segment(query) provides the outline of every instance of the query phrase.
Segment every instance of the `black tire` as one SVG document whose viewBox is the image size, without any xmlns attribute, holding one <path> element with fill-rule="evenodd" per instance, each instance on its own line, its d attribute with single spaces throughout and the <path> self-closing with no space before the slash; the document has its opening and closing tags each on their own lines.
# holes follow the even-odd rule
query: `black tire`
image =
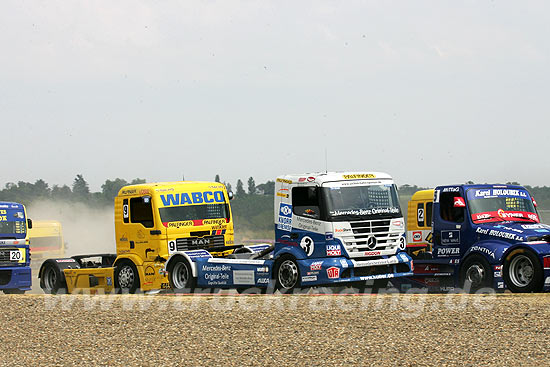
<svg viewBox="0 0 550 367">
<path fill-rule="evenodd" d="M 502 271 L 503 271 L 503 277 L 508 288 L 511 291 L 515 293 L 522 293 L 541 292 L 543 286 L 544 276 L 544 272 L 540 261 L 534 253 L 525 249 L 515 249 L 505 259 Z"/>
<path fill-rule="evenodd" d="M 66 293 L 67 289 L 66 282 L 63 275 L 61 270 L 54 264 L 47 261 L 42 265 L 40 276 L 40 286 L 45 294 L 62 294 Z"/>
<path fill-rule="evenodd" d="M 191 268 L 187 260 L 183 257 L 177 257 L 171 262 L 170 267 L 168 271 L 168 275 L 170 286 L 175 293 L 193 293 L 195 289 L 196 283 L 196 279 L 193 277 Z M 209 294 L 213 291 L 209 289 Z"/>
<path fill-rule="evenodd" d="M 465 292 L 474 293 L 482 288 L 492 288 L 493 284 L 493 272 L 491 267 L 487 260 L 482 255 L 474 254 L 466 259 L 463 263 L 460 270 L 460 284 Z"/>
<path fill-rule="evenodd" d="M 6 294 L 24 294 L 25 292 L 25 290 L 17 289 L 5 289 L 2 291 Z"/>
<path fill-rule="evenodd" d="M 115 288 L 118 293 L 128 293 L 133 294 L 140 290 L 140 281 L 139 274 L 135 265 L 133 262 L 127 259 L 123 259 L 116 264 L 114 272 L 115 284 Z"/>
<path fill-rule="evenodd" d="M 298 291 L 301 284 L 301 277 L 298 265 L 295 258 L 289 255 L 283 255 L 277 262 L 275 265 L 274 277 L 275 279 L 275 289 L 282 293 L 290 293 Z"/>
</svg>

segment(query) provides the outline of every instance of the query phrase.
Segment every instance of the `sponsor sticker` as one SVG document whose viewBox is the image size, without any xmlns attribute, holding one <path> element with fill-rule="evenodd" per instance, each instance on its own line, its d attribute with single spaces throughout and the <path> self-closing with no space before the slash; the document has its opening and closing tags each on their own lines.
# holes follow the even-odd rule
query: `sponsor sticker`
<svg viewBox="0 0 550 367">
<path fill-rule="evenodd" d="M 310 270 L 312 271 L 316 271 L 321 270 L 323 262 L 324 261 L 315 261 L 310 264 Z"/>
<path fill-rule="evenodd" d="M 466 207 L 466 204 L 464 198 L 460 197 L 454 197 L 454 205 L 452 205 L 456 208 L 459 208 Z"/>
<path fill-rule="evenodd" d="M 255 284 L 254 279 L 254 271 L 252 270 L 233 270 L 233 283 L 236 285 L 253 285 Z"/>
<path fill-rule="evenodd" d="M 313 275 L 309 276 L 303 276 L 302 278 L 302 282 L 310 282 L 317 281 L 317 277 L 316 275 Z"/>
<path fill-rule="evenodd" d="M 281 203 L 280 206 L 278 221 L 277 228 L 281 230 L 288 231 L 290 232 L 292 229 L 292 205 L 289 204 Z"/>
<path fill-rule="evenodd" d="M 343 175 L 343 178 L 346 179 L 367 179 L 376 178 L 376 175 L 374 174 L 367 173 L 365 174 L 347 174 Z"/>
<path fill-rule="evenodd" d="M 336 267 L 331 267 L 326 270 L 327 274 L 327 277 L 330 279 L 338 279 L 340 275 L 340 269 Z"/>
<path fill-rule="evenodd" d="M 292 181 L 287 179 L 279 178 L 277 178 L 276 181 L 281 183 L 292 184 Z"/>
<path fill-rule="evenodd" d="M 341 248 L 339 244 L 332 244 L 330 245 L 326 245 L 326 255 L 329 256 L 341 256 Z"/>
<path fill-rule="evenodd" d="M 421 242 L 422 240 L 422 232 L 420 231 L 414 231 L 412 235 L 412 238 L 413 242 Z"/>
<path fill-rule="evenodd" d="M 381 254 L 381 252 L 379 251 L 366 251 L 364 254 L 364 256 L 380 256 Z"/>
<path fill-rule="evenodd" d="M 460 255 L 460 248 L 438 248 L 437 255 L 440 256 L 444 257 L 447 256 Z"/>
<path fill-rule="evenodd" d="M 450 230 L 446 231 L 441 231 L 441 242 L 443 245 L 456 244 L 460 244 L 460 231 L 458 230 Z"/>
</svg>

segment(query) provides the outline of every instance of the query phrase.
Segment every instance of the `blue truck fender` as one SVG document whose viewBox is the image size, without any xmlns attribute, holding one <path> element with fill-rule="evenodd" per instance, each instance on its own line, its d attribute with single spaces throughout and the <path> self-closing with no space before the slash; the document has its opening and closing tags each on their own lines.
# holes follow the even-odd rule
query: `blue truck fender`
<svg viewBox="0 0 550 367">
<path fill-rule="evenodd" d="M 503 263 L 507 256 L 514 251 L 521 248 L 534 253 L 541 260 L 541 264 L 543 264 L 543 258 L 549 256 L 550 256 L 550 243 L 540 242 L 521 242 L 511 246 L 503 253 L 502 258 Z"/>
<path fill-rule="evenodd" d="M 466 252 L 461 261 L 463 263 L 466 258 L 473 254 L 478 254 L 482 256 L 487 260 L 490 265 L 502 265 L 503 254 L 509 249 L 510 245 L 509 243 L 502 241 L 480 241 L 471 246 Z"/>
<path fill-rule="evenodd" d="M 299 260 L 306 259 L 307 257 L 301 247 L 291 246 L 285 246 L 274 253 L 274 261 L 278 260 L 281 256 L 286 255 L 290 255 L 296 259 Z"/>
</svg>

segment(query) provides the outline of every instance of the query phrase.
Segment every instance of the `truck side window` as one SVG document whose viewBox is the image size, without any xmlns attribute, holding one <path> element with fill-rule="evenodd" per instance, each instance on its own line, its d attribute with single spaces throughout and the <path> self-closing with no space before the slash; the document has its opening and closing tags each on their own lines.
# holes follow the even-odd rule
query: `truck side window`
<svg viewBox="0 0 550 367">
<path fill-rule="evenodd" d="M 417 223 L 418 227 L 424 227 L 425 223 L 425 218 L 424 203 L 418 203 L 417 208 Z"/>
<path fill-rule="evenodd" d="M 427 227 L 431 227 L 432 223 L 432 216 L 433 206 L 433 202 L 428 202 L 427 204 L 426 202 L 425 215 L 425 226 Z"/>
<path fill-rule="evenodd" d="M 152 207 L 151 200 L 144 202 L 143 198 L 139 197 L 135 198 L 130 198 L 130 218 L 132 223 L 141 223 L 145 228 L 150 228 L 154 226 Z"/>
<path fill-rule="evenodd" d="M 462 223 L 464 220 L 464 208 L 460 207 L 454 208 L 454 198 L 460 195 L 455 192 L 449 192 L 447 193 L 441 193 L 440 198 L 440 210 L 441 218 L 445 221 L 458 223 Z"/>
<path fill-rule="evenodd" d="M 317 219 L 321 218 L 320 217 L 319 197 L 317 187 L 294 187 L 292 190 L 292 200 L 293 210 L 294 214 L 301 216 Z"/>
</svg>

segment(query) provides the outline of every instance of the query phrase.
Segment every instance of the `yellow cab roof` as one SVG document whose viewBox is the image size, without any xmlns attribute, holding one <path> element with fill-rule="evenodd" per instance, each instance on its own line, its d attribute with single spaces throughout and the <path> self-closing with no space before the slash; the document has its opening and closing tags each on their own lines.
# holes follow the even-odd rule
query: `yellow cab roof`
<svg viewBox="0 0 550 367">
<path fill-rule="evenodd" d="M 32 228 L 28 232 L 30 237 L 38 237 L 55 236 L 59 236 L 61 232 L 61 224 L 59 221 L 51 220 L 33 220 L 33 224 Z"/>
<path fill-rule="evenodd" d="M 424 201 L 429 200 L 433 200 L 434 194 L 434 189 L 429 189 L 425 190 L 422 190 L 415 192 L 412 196 L 410 200 Z"/>
<path fill-rule="evenodd" d="M 183 192 L 193 190 L 208 188 L 217 188 L 221 189 L 226 187 L 222 183 L 205 181 L 177 181 L 173 182 L 165 182 L 149 183 L 125 186 L 120 189 L 118 195 L 120 196 L 124 196 L 140 194 L 146 195 L 147 194 L 153 194 L 154 192 L 181 191 Z"/>
</svg>

